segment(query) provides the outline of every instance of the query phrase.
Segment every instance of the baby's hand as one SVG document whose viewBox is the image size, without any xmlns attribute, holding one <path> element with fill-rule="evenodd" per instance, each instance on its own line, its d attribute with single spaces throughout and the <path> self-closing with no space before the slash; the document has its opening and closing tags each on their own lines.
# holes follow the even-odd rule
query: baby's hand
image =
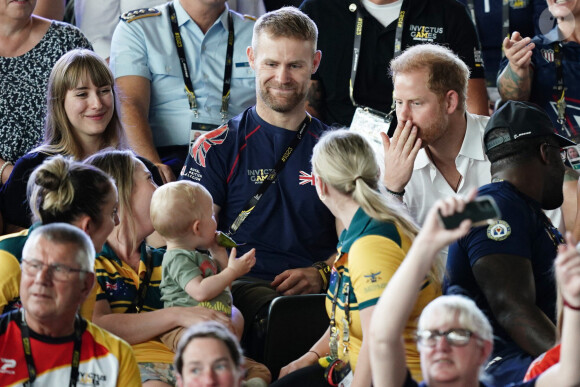
<svg viewBox="0 0 580 387">
<path fill-rule="evenodd" d="M 249 251 L 245 254 L 239 258 L 236 258 L 236 248 L 232 248 L 229 258 L 228 263 L 228 267 L 236 272 L 237 277 L 241 276 L 249 272 L 256 262 L 255 254 L 255 250 L 254 248 Z"/>
</svg>

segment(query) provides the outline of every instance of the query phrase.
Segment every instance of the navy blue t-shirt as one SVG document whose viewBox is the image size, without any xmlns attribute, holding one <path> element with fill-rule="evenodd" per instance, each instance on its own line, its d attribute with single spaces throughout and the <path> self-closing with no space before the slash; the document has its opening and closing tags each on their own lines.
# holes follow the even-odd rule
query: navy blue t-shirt
<svg viewBox="0 0 580 387">
<path fill-rule="evenodd" d="M 256 264 L 248 275 L 270 281 L 278 274 L 288 269 L 312 266 L 314 262 L 328 259 L 336 251 L 337 237 L 334 217 L 317 196 L 311 169 L 311 157 L 313 148 L 320 136 L 328 127 L 313 118 L 303 138 L 286 163 L 284 168 L 233 237 L 239 243 L 247 243 L 238 249 L 238 256 L 252 248 L 256 248 Z M 214 203 L 220 206 L 218 229 L 227 231 L 247 202 L 271 171 L 296 135 L 296 132 L 273 126 L 261 119 L 253 106 L 215 130 L 204 135 L 197 140 L 188 156 L 180 178 L 198 182 L 207 188 L 213 197 Z"/>
<path fill-rule="evenodd" d="M 476 20 L 476 25 L 481 45 L 485 68 L 486 78 L 489 83 L 495 84 L 502 56 L 502 43 L 505 36 L 502 35 L 503 9 L 503 0 L 474 0 L 474 8 Z M 547 8 L 547 4 L 545 0 L 509 0 L 509 33 L 517 31 L 524 37 L 532 37 L 540 33 L 539 24 L 539 18 L 543 11 Z M 467 6 L 468 0 L 457 0 Z"/>
<path fill-rule="evenodd" d="M 480 188 L 478 195 L 490 195 L 495 199 L 501 212 L 501 219 L 492 225 L 473 228 L 468 234 L 450 246 L 447 264 L 447 277 L 445 293 L 462 293 L 472 298 L 489 319 L 496 337 L 494 344 L 494 355 L 513 347 L 513 342 L 507 333 L 496 320 L 482 291 L 476 283 L 472 268 L 480 258 L 495 254 L 519 256 L 530 260 L 534 276 L 536 304 L 551 321 L 555 322 L 556 285 L 552 267 L 558 249 L 549 234 L 553 234 L 558 241 L 562 242 L 562 236 L 551 223 L 542 210 L 539 203 L 518 191 L 510 182 L 503 181 L 489 184 Z"/>
</svg>

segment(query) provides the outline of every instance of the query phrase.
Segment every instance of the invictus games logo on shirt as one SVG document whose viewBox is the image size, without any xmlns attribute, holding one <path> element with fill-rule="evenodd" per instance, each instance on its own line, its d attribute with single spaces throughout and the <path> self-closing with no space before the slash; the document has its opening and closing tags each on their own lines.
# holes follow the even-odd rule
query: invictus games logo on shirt
<svg viewBox="0 0 580 387">
<path fill-rule="evenodd" d="M 427 42 L 432 42 L 436 40 L 438 36 L 438 34 L 442 34 L 444 30 L 443 27 L 434 27 L 426 26 L 410 25 L 409 28 L 411 37 L 416 41 Z"/>
<path fill-rule="evenodd" d="M 251 170 L 251 169 L 247 171 L 247 172 L 250 177 L 250 180 L 255 183 L 260 183 L 264 182 L 269 175 L 274 172 L 274 169 L 257 169 Z"/>
<path fill-rule="evenodd" d="M 103 374 L 99 374 L 92 372 L 91 373 L 79 372 L 79 377 L 78 382 L 81 384 L 95 386 L 100 386 L 102 382 L 103 385 L 107 383 L 107 376 Z"/>
</svg>

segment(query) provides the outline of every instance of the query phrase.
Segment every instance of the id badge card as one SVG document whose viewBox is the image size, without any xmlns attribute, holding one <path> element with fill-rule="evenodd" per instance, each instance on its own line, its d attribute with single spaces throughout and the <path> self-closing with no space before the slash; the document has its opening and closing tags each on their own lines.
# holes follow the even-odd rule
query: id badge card
<svg viewBox="0 0 580 387">
<path fill-rule="evenodd" d="M 381 132 L 388 134 L 390 129 L 393 116 L 391 114 L 387 114 L 373 110 L 373 109 L 359 106 L 355 111 L 349 130 L 359 133 L 369 141 L 375 153 L 381 172 L 384 167 L 384 150 L 381 136 L 380 135 Z"/>
<path fill-rule="evenodd" d="M 190 135 L 188 154 L 191 154 L 191 150 L 194 144 L 198 137 L 218 127 L 219 126 L 215 124 L 211 124 L 192 122 L 191 126 Z"/>
<path fill-rule="evenodd" d="M 354 376 L 352 370 L 350 370 L 348 374 L 339 382 L 338 387 L 350 387 L 352 383 Z"/>
</svg>

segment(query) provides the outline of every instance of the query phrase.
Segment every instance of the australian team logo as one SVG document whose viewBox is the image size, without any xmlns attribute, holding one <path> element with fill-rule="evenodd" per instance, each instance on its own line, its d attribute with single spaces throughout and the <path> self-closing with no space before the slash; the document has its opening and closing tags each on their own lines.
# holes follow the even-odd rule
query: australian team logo
<svg viewBox="0 0 580 387">
<path fill-rule="evenodd" d="M 363 276 L 366 278 L 367 278 L 367 282 L 370 281 L 371 283 L 375 283 L 378 281 L 376 280 L 383 279 L 380 277 L 381 271 L 375 273 L 371 272 L 370 274 L 366 275 Z"/>
<path fill-rule="evenodd" d="M 488 238 L 497 241 L 501 241 L 506 239 L 511 233 L 511 229 L 510 225 L 506 222 L 502 220 L 497 220 L 497 221 L 489 225 L 487 229 L 487 234 Z"/>
<path fill-rule="evenodd" d="M 199 166 L 206 167 L 206 160 L 207 154 L 213 145 L 218 145 L 223 143 L 227 137 L 228 129 L 228 125 L 224 125 L 210 132 L 206 133 L 202 135 L 196 140 L 191 149 L 191 156 Z"/>
</svg>

